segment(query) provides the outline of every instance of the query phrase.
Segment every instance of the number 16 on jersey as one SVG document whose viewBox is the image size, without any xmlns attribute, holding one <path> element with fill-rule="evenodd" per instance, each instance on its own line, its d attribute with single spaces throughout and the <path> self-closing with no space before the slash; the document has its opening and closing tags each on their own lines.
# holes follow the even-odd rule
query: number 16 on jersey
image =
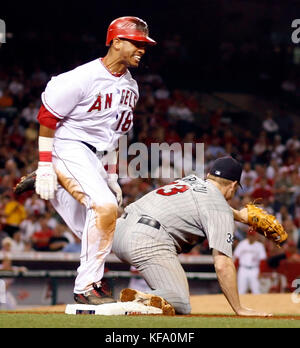
<svg viewBox="0 0 300 348">
<path fill-rule="evenodd" d="M 117 126 L 116 131 L 119 132 L 126 133 L 131 129 L 133 121 L 133 115 L 132 111 L 126 110 L 121 112 L 120 119 Z"/>
</svg>

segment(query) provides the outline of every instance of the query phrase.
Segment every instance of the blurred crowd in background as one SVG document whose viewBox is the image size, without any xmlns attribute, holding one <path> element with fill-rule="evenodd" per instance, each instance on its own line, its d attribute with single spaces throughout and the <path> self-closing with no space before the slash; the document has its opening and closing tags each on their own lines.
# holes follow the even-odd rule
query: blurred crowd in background
<svg viewBox="0 0 300 348">
<path fill-rule="evenodd" d="M 222 156 L 231 155 L 243 162 L 242 187 L 230 204 L 239 210 L 248 202 L 260 199 L 262 206 L 277 217 L 289 234 L 289 238 L 283 249 L 277 249 L 262 237 L 269 256 L 282 253 L 298 261 L 300 252 L 300 138 L 296 131 L 300 121 L 300 114 L 293 118 L 290 112 L 297 109 L 300 90 L 300 52 L 297 46 L 288 43 L 276 32 L 270 33 L 272 26 L 263 22 L 252 30 L 263 34 L 254 38 L 246 35 L 243 39 L 230 40 L 226 35 L 214 45 L 200 36 L 201 30 L 195 36 L 199 43 L 195 51 L 195 38 L 187 38 L 180 34 L 166 33 L 158 39 L 159 45 L 148 52 L 140 69 L 132 72 L 139 84 L 140 99 L 135 110 L 134 126 L 129 135 L 130 143 L 142 142 L 150 149 L 151 143 L 181 143 L 205 143 L 205 172 L 214 160 Z M 3 63 L 0 68 L 0 249 L 10 251 L 80 251 L 80 243 L 70 231 L 48 202 L 41 200 L 33 191 L 16 197 L 12 190 L 22 176 L 36 169 L 38 158 L 37 138 L 39 126 L 36 119 L 41 102 L 40 96 L 51 76 L 61 73 L 105 54 L 104 47 L 97 37 L 87 32 L 78 37 L 69 33 L 61 33 L 60 42 L 56 34 L 27 32 L 11 41 L 11 45 L 20 52 L 24 49 L 32 51 L 31 60 L 25 55 L 22 64 L 12 49 L 3 52 Z M 275 99 L 274 108 L 265 109 L 259 116 L 238 111 L 234 114 L 227 111 L 226 105 L 213 107 L 207 104 L 205 96 L 215 90 L 246 89 L 248 93 L 255 93 L 269 101 Z M 127 179 L 120 180 L 124 198 L 124 207 L 154 189 L 166 183 L 165 179 Z M 247 237 L 247 227 L 237 223 L 236 234 L 236 243 Z M 194 247 L 192 254 L 209 254 L 208 244 Z M 47 52 L 40 51 L 39 40 L 47 39 Z M 233 28 L 237 18 L 232 18 L 230 24 Z M 174 174 L 178 168 L 173 162 Z"/>
<path fill-rule="evenodd" d="M 205 143 L 205 167 L 207 172 L 212 161 L 221 156 L 232 155 L 244 163 L 244 170 L 242 176 L 242 187 L 231 204 L 238 209 L 250 201 L 260 199 L 263 206 L 277 217 L 289 233 L 289 247 L 300 251 L 300 139 L 293 131 L 293 121 L 285 112 L 283 117 L 267 109 L 261 123 L 252 124 L 256 131 L 243 127 L 243 122 L 232 122 L 223 108 L 209 110 L 204 106 L 200 92 L 168 88 L 160 75 L 150 73 L 136 76 L 139 83 L 141 95 L 135 114 L 135 125 L 129 136 L 131 142 L 141 142 L 150 147 L 152 143 Z M 1 228 L 0 237 L 2 248 L 14 251 L 26 251 L 30 250 L 43 251 L 79 251 L 80 244 L 57 215 L 49 202 L 44 201 L 31 191 L 16 198 L 12 189 L 18 182 L 22 176 L 36 169 L 38 156 L 37 148 L 38 126 L 36 117 L 40 106 L 40 95 L 50 77 L 44 71 L 36 70 L 28 79 L 21 69 L 13 76 L 5 76 L 2 71 L 0 82 L 0 139 L 0 206 Z M 167 183 L 167 179 L 128 179 L 120 179 L 124 197 L 124 207 L 155 188 Z M 244 226 L 238 224 L 236 232 L 236 240 L 243 240 L 247 232 Z M 194 253 L 208 253 L 207 245 L 196 247 Z M 174 161 L 174 173 L 178 170 Z M 288 122 L 288 127 L 280 127 Z"/>
</svg>

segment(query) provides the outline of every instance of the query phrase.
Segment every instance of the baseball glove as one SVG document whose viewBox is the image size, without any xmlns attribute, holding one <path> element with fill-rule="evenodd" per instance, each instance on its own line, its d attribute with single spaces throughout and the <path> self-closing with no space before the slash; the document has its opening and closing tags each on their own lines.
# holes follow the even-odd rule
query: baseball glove
<svg viewBox="0 0 300 348">
<path fill-rule="evenodd" d="M 254 228 L 257 232 L 263 235 L 268 239 L 272 240 L 279 248 L 283 242 L 288 238 L 288 235 L 281 224 L 276 220 L 275 216 L 269 214 L 264 210 L 251 203 L 246 205 L 248 213 L 248 224 Z"/>
<path fill-rule="evenodd" d="M 19 195 L 27 191 L 33 190 L 35 189 L 36 171 L 33 172 L 22 177 L 20 181 L 14 188 L 14 193 L 17 195 Z"/>
</svg>

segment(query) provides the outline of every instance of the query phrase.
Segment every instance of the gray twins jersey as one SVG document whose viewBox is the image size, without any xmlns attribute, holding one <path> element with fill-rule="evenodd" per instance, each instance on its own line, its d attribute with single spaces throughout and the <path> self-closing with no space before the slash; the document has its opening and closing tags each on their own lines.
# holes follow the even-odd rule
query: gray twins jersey
<svg viewBox="0 0 300 348">
<path fill-rule="evenodd" d="M 221 192 L 211 183 L 203 180 L 193 175 L 191 175 L 155 190 L 149 193 L 134 203 L 125 208 L 126 213 L 134 212 L 140 215 L 145 215 L 156 219 L 173 239 L 178 253 L 189 251 L 193 246 L 207 238 L 209 247 L 217 250 L 232 258 L 232 248 L 234 229 L 234 220 L 232 211 Z"/>
</svg>

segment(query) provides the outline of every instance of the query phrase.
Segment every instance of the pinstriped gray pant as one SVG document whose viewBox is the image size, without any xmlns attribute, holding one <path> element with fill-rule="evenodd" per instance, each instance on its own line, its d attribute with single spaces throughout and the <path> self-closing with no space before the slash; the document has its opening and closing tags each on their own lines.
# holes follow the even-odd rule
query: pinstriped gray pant
<svg viewBox="0 0 300 348">
<path fill-rule="evenodd" d="M 162 297 L 173 305 L 178 314 L 189 314 L 191 310 L 189 298 L 189 288 L 187 278 L 178 258 L 175 246 L 172 240 L 162 226 L 159 230 L 144 224 L 136 222 L 142 217 L 133 213 L 129 213 L 126 219 L 120 218 L 117 221 L 112 250 L 121 260 L 134 266 L 142 275 L 152 290 L 151 293 L 155 294 Z"/>
</svg>

